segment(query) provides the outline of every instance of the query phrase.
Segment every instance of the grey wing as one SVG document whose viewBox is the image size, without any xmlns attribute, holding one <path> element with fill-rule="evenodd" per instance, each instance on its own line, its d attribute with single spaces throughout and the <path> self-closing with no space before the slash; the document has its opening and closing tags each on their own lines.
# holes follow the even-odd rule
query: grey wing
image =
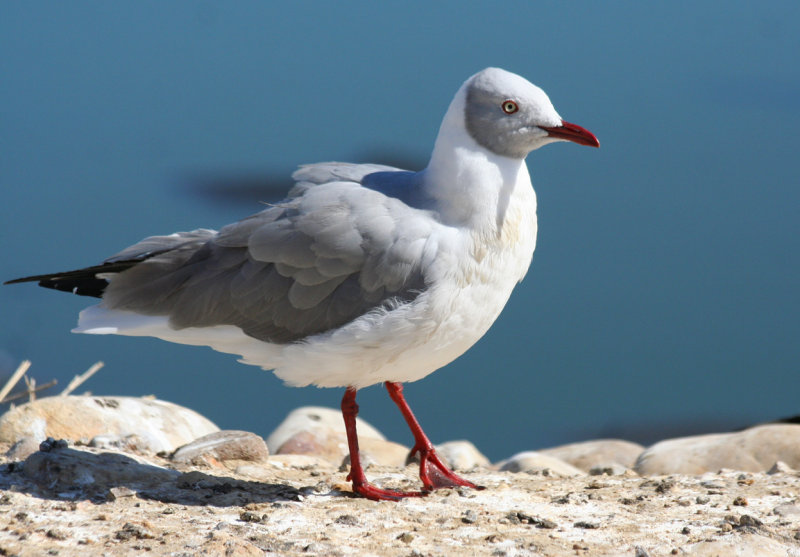
<svg viewBox="0 0 800 557">
<path fill-rule="evenodd" d="M 361 183 L 364 177 L 375 172 L 387 172 L 397 171 L 404 172 L 404 170 L 386 165 L 374 164 L 360 164 L 336 162 L 321 163 L 309 164 L 300 166 L 298 170 L 293 173 L 292 177 L 296 182 L 301 183 L 321 184 L 333 182 L 346 182 Z"/>
<path fill-rule="evenodd" d="M 114 277 L 102 297 L 107 307 L 154 315 L 168 315 L 172 326 L 178 328 L 231 324 L 240 327 L 250 336 L 273 343 L 287 343 L 337 328 L 376 308 L 388 308 L 413 300 L 426 286 L 423 258 L 433 224 L 429 216 L 380 193 L 360 187 L 357 183 L 340 181 L 313 186 L 287 201 L 222 229 L 190 254 L 163 252 Z M 137 251 L 135 245 L 124 253 Z"/>
<path fill-rule="evenodd" d="M 289 197 L 296 197 L 301 195 L 310 187 L 317 185 L 334 182 L 348 182 L 361 183 L 367 175 L 379 172 L 406 172 L 401 169 L 389 166 L 376 164 L 360 164 L 336 162 L 327 162 L 303 165 L 291 175 L 296 183 L 289 193 Z"/>
</svg>

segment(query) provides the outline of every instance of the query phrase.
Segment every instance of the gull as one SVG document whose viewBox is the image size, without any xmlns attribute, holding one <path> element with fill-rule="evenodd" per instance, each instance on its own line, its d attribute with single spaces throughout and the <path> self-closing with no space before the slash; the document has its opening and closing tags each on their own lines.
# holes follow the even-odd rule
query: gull
<svg viewBox="0 0 800 557">
<path fill-rule="evenodd" d="M 437 488 L 483 488 L 453 473 L 439 457 L 404 399 L 402 383 L 419 380 L 460 356 L 487 332 L 530 267 L 537 236 L 536 198 L 524 158 L 545 144 L 562 140 L 599 148 L 598 140 L 590 131 L 561 119 L 545 92 L 520 76 L 498 68 L 487 68 L 468 78 L 458 90 L 444 117 L 427 168 L 416 172 L 375 164 L 323 163 L 301 166 L 293 175 L 295 184 L 284 201 L 217 231 L 205 229 L 148 237 L 97 265 L 78 270 L 19 278 L 8 283 L 35 281 L 41 286 L 101 299 L 99 303 L 81 311 L 75 332 L 157 337 L 175 343 L 206 346 L 242 357 L 240 361 L 272 371 L 289 386 L 345 387 L 341 404 L 350 456 L 349 480 L 355 493 L 376 501 L 426 495 Z M 356 390 L 382 382 L 415 437 L 411 455 L 419 454 L 421 491 L 386 490 L 369 482 L 361 464 L 356 427 Z"/>
</svg>

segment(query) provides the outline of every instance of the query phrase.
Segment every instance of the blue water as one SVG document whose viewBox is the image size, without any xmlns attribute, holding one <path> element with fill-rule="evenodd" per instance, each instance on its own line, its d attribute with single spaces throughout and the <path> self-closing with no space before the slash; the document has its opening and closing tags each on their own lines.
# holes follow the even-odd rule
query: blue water
<svg viewBox="0 0 800 557">
<path fill-rule="evenodd" d="M 326 160 L 374 161 L 424 166 L 445 109 L 464 78 L 491 64 L 520 73 L 547 90 L 562 116 L 595 132 L 603 146 L 598 150 L 560 143 L 535 152 L 527 159 L 539 198 L 540 237 L 532 268 L 493 329 L 469 354 L 424 380 L 407 386 L 407 397 L 434 442 L 467 437 L 494 460 L 518 451 L 600 436 L 616 435 L 648 441 L 675 432 L 725 429 L 797 414 L 800 352 L 800 184 L 796 164 L 800 148 L 800 3 L 752 3 L 516 3 L 293 3 L 279 7 L 260 2 L 6 3 L 0 9 L 0 279 L 92 265 L 146 235 L 221 225 L 260 210 L 260 202 L 279 198 L 295 165 Z M 25 285 L 0 287 L 0 365 L 7 373 L 26 357 L 39 384 L 56 377 L 61 385 L 99 359 L 107 366 L 84 386 L 96 394 L 154 395 L 195 408 L 222 426 L 268 434 L 289 410 L 303 404 L 339 405 L 341 390 L 288 389 L 268 372 L 237 364 L 232 356 L 155 340 L 69 334 L 86 299 Z M 403 422 L 380 387 L 360 394 L 362 416 L 399 442 L 410 441 Z M 239 187 L 254 180 L 263 191 Z"/>
</svg>

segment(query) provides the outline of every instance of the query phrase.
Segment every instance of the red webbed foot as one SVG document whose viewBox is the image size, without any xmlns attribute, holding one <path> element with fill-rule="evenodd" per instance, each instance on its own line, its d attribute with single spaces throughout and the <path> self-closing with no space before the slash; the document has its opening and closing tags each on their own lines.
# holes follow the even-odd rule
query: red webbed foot
<svg viewBox="0 0 800 557">
<path fill-rule="evenodd" d="M 422 497 L 429 494 L 425 491 L 402 491 L 387 489 L 382 489 L 363 479 L 359 481 L 353 481 L 352 489 L 355 493 L 372 500 L 383 500 L 398 501 L 404 498 L 413 497 Z M 351 474 L 346 479 L 351 480 Z"/>
<path fill-rule="evenodd" d="M 486 488 L 473 483 L 457 475 L 442 462 L 438 455 L 432 447 L 428 449 L 415 447 L 411 454 L 420 453 L 420 467 L 419 476 L 426 491 L 431 491 L 436 489 L 447 488 L 465 487 L 478 490 L 482 490 Z"/>
</svg>

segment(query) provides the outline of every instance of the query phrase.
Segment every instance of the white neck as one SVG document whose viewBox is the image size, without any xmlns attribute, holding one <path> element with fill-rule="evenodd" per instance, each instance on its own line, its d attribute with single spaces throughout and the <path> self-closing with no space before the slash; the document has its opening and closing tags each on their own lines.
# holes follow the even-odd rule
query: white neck
<svg viewBox="0 0 800 557">
<path fill-rule="evenodd" d="M 453 100 L 442 122 L 428 167 L 422 172 L 423 182 L 427 194 L 437 202 L 441 220 L 446 224 L 479 229 L 487 227 L 494 229 L 502 225 L 511 195 L 516 187 L 530 187 L 530 179 L 524 160 L 505 157 L 493 153 L 478 144 L 468 133 L 464 124 L 465 89 L 461 88 Z"/>
</svg>

